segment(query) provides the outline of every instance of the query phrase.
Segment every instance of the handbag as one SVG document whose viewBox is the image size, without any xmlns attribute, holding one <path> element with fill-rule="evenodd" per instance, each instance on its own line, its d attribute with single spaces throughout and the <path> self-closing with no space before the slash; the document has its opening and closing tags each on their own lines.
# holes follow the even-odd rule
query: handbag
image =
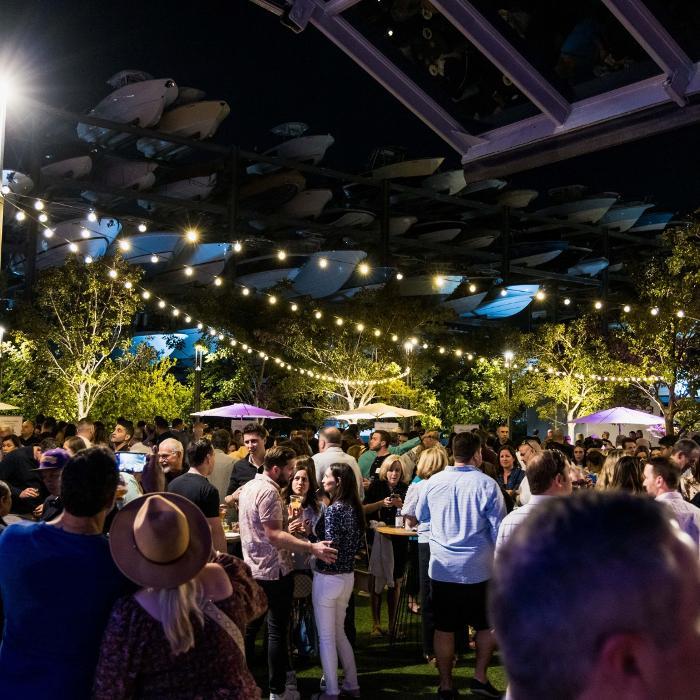
<svg viewBox="0 0 700 700">
<path fill-rule="evenodd" d="M 244 640 L 241 632 L 237 625 L 222 611 L 211 601 L 207 601 L 201 609 L 207 617 L 218 624 L 233 640 L 244 658 L 246 657 Z"/>
</svg>

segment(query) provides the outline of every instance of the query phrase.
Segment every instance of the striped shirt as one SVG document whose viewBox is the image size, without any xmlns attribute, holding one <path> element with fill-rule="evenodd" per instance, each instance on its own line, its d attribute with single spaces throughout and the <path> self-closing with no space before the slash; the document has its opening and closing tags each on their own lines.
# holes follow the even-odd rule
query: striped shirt
<svg viewBox="0 0 700 700">
<path fill-rule="evenodd" d="M 466 584 L 478 583 L 491 578 L 496 538 L 499 526 L 506 514 L 505 503 L 498 484 L 474 466 L 466 465 L 447 466 L 442 472 L 431 477 L 420 494 L 416 510 L 416 518 L 420 521 L 430 521 L 430 554 L 429 575 L 432 580 Z"/>
</svg>

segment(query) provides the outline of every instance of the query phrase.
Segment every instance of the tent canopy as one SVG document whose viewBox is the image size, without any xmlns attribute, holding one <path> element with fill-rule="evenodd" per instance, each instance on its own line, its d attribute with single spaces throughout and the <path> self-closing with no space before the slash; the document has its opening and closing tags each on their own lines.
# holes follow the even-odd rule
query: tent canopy
<svg viewBox="0 0 700 700">
<path fill-rule="evenodd" d="M 373 403 L 347 411 L 330 417 L 339 420 L 368 420 L 384 418 L 398 418 L 411 417 L 421 415 L 420 412 L 393 406 L 382 403 Z"/>
<path fill-rule="evenodd" d="M 278 419 L 287 418 L 289 417 L 266 409 L 243 403 L 235 403 L 230 405 L 212 409 L 192 413 L 193 416 L 198 416 L 221 417 L 235 419 Z"/>
<path fill-rule="evenodd" d="M 619 425 L 624 424 L 647 425 L 660 425 L 664 424 L 664 416 L 656 416 L 645 412 L 623 407 L 615 407 L 584 416 L 579 417 L 570 422 L 575 424 L 580 423 L 613 424 Z"/>
</svg>

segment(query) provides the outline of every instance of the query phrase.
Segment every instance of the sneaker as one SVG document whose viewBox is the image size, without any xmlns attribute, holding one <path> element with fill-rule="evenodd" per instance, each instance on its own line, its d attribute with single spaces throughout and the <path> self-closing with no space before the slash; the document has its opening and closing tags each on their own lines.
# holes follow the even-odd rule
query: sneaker
<svg viewBox="0 0 700 700">
<path fill-rule="evenodd" d="M 270 693 L 269 700 L 300 700 L 300 692 L 286 688 L 283 693 Z"/>
<path fill-rule="evenodd" d="M 319 683 L 319 687 L 321 692 L 325 692 L 327 687 L 326 682 L 325 675 L 322 675 Z"/>
<path fill-rule="evenodd" d="M 495 688 L 488 680 L 484 683 L 480 682 L 476 678 L 472 678 L 470 682 L 470 692 L 474 695 L 491 698 L 502 698 L 502 693 Z"/>
<path fill-rule="evenodd" d="M 286 690 L 298 691 L 297 680 L 295 671 L 291 670 L 287 672 L 286 677 L 285 686 Z"/>
</svg>

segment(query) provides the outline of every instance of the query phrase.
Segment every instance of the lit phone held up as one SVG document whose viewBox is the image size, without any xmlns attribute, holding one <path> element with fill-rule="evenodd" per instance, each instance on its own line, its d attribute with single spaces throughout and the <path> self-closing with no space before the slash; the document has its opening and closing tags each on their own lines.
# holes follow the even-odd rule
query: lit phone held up
<svg viewBox="0 0 700 700">
<path fill-rule="evenodd" d="M 115 455 L 119 472 L 136 473 L 142 473 L 150 455 L 144 453 L 130 452 L 117 452 Z"/>
</svg>

